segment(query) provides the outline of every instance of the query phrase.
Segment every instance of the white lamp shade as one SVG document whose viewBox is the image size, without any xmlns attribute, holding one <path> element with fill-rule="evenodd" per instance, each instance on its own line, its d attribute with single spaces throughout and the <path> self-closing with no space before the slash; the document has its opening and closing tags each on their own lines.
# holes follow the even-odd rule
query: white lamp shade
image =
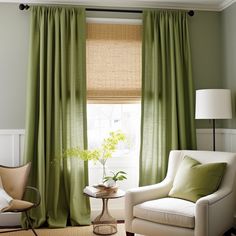
<svg viewBox="0 0 236 236">
<path fill-rule="evenodd" d="M 196 103 L 195 118 L 198 119 L 231 119 L 232 117 L 231 93 L 229 89 L 203 89 L 201 90 L 197 90 L 196 93 Z"/>
</svg>

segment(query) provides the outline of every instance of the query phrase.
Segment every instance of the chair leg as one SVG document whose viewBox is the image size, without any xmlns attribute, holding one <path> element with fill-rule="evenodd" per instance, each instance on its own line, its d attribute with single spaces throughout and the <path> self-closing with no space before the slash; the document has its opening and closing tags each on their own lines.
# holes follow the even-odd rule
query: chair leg
<svg viewBox="0 0 236 236">
<path fill-rule="evenodd" d="M 31 230 L 32 230 L 35 236 L 38 236 L 33 227 L 32 223 L 30 219 L 27 211 L 25 212 L 27 220 Z"/>
<path fill-rule="evenodd" d="M 131 233 L 126 231 L 126 236 L 134 236 L 134 233 Z"/>
</svg>

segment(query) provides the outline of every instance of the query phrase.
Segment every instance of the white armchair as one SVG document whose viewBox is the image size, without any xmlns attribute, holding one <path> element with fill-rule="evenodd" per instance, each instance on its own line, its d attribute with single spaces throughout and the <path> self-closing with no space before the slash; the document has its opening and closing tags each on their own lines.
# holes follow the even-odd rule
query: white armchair
<svg viewBox="0 0 236 236">
<path fill-rule="evenodd" d="M 127 236 L 131 236 L 135 233 L 150 236 L 221 236 L 233 226 L 235 205 L 236 200 L 235 193 L 236 153 L 201 151 L 190 151 L 184 150 L 182 151 L 171 151 L 169 157 L 168 171 L 166 177 L 161 183 L 129 190 L 126 194 L 125 199 L 125 224 Z M 196 203 L 180 199 L 168 197 L 168 193 L 172 187 L 173 181 L 181 160 L 187 155 L 202 163 L 227 162 L 227 167 L 223 179 L 219 188 L 216 192 L 207 196 L 198 199 Z"/>
</svg>

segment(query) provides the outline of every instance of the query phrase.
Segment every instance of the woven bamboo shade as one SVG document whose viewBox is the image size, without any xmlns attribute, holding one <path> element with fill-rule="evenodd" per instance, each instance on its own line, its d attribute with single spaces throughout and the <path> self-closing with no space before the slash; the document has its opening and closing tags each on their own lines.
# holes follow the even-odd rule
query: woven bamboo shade
<svg viewBox="0 0 236 236">
<path fill-rule="evenodd" d="M 87 61 L 87 92 L 88 100 L 93 102 L 118 103 L 135 101 L 140 100 L 141 94 L 141 25 L 102 24 L 88 23 L 87 26 L 87 39 L 86 43 Z"/>
</svg>

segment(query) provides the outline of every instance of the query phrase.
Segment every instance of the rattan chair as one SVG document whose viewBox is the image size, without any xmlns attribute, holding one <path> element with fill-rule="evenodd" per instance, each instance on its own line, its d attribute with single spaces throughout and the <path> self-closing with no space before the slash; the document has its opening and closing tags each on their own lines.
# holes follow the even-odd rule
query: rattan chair
<svg viewBox="0 0 236 236">
<path fill-rule="evenodd" d="M 29 228 L 25 229 L 27 230 L 30 228 L 34 234 L 34 235 L 38 236 L 34 229 L 28 213 L 29 210 L 36 207 L 40 204 L 41 199 L 39 191 L 35 188 L 30 186 L 26 186 L 30 170 L 31 164 L 32 163 L 28 163 L 28 164 L 22 166 L 16 167 L 11 167 L 1 166 L 0 164 L 0 184 L 1 186 L 7 193 L 9 195 L 13 198 L 9 205 L 1 210 L 1 213 L 11 212 L 15 213 L 20 212 L 25 214 L 27 219 Z M 24 197 L 27 191 L 33 191 L 35 195 L 35 202 L 23 201 Z M 1 231 L 0 233 L 7 233 L 22 230 L 26 230 L 24 229 L 15 229 L 13 230 Z"/>
</svg>

